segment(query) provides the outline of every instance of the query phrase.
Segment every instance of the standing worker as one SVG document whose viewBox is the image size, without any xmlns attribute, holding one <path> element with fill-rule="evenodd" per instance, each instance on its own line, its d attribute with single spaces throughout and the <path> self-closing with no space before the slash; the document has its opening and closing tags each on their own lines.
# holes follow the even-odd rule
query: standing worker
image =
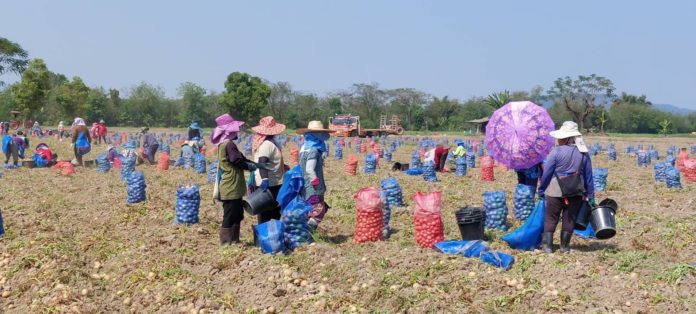
<svg viewBox="0 0 696 314">
<path fill-rule="evenodd" d="M 65 130 L 64 121 L 60 121 L 58 127 L 58 133 L 59 141 L 63 141 L 63 139 L 65 135 Z"/>
<path fill-rule="evenodd" d="M 203 137 L 203 131 L 200 127 L 198 122 L 197 121 L 193 121 L 189 127 L 188 130 L 188 138 L 186 138 L 190 141 L 194 139 L 195 138 L 202 139 Z"/>
<path fill-rule="evenodd" d="M 286 126 L 275 121 L 273 117 L 268 116 L 261 119 L 258 126 L 251 128 L 254 131 L 252 148 L 254 152 L 254 162 L 267 165 L 267 169 L 260 168 L 255 173 L 255 180 L 257 187 L 266 190 L 270 190 L 274 199 L 277 199 L 279 191 L 281 187 L 283 175 L 285 171 L 281 147 L 275 136 L 281 134 L 285 130 Z M 257 216 L 259 225 L 272 219 L 280 220 L 280 206 L 273 210 L 262 213 Z"/>
<path fill-rule="evenodd" d="M 308 214 L 309 219 L 308 223 L 312 228 L 316 228 L 323 219 L 329 208 L 328 204 L 325 203 L 324 196 L 326 189 L 323 170 L 324 161 L 323 156 L 327 151 L 326 141 L 334 131 L 325 129 L 321 121 L 309 121 L 307 129 L 297 129 L 296 134 L 304 134 L 304 143 L 300 150 L 299 162 L 304 176 L 304 186 L 301 194 L 309 204 L 313 207 L 312 211 Z"/>
<path fill-rule="evenodd" d="M 98 144 L 101 145 L 103 139 L 104 144 L 108 144 L 106 142 L 107 128 L 104 120 L 100 120 L 100 121 L 97 125 L 97 132 L 96 130 L 98 140 Z"/>
<path fill-rule="evenodd" d="M 544 231 L 542 235 L 542 249 L 547 253 L 552 253 L 553 237 L 556 227 L 562 214 L 561 249 L 562 254 L 570 252 L 570 241 L 573 233 L 575 220 L 584 199 L 588 199 L 593 208 L 596 204 L 594 198 L 594 184 L 591 160 L 576 123 L 571 121 L 565 121 L 559 130 L 550 132 L 551 136 L 557 139 L 558 143 L 551 151 L 546 160 L 540 186 L 538 192 L 540 198 L 545 196 L 545 212 Z"/>
<path fill-rule="evenodd" d="M 141 132 L 143 135 L 142 139 L 142 143 L 141 147 L 143 147 L 143 157 L 148 161 L 150 165 L 154 165 L 156 163 L 155 159 L 155 155 L 159 147 L 159 144 L 156 137 L 153 133 L 149 133 L 149 129 L 150 128 L 146 127 L 141 130 Z"/>
<path fill-rule="evenodd" d="M 72 125 L 72 140 L 71 142 L 73 146 L 74 154 L 76 161 L 78 165 L 83 165 L 83 160 L 82 156 L 88 153 L 91 149 L 91 144 L 92 139 L 90 135 L 90 130 L 86 126 L 85 122 L 82 118 L 76 117 Z"/>
<path fill-rule="evenodd" d="M 214 199 L 223 202 L 223 219 L 219 234 L 220 242 L 221 245 L 227 245 L 235 243 L 240 243 L 240 226 L 244 216 L 242 199 L 246 192 L 246 186 L 243 170 L 253 171 L 257 169 L 256 164 L 248 160 L 239 150 L 234 142 L 240 129 L 244 122 L 236 120 L 227 113 L 216 118 L 216 127 L 211 134 L 210 139 L 213 145 L 217 145 L 218 149 L 217 155 L 219 163 L 218 174 L 216 178 L 214 189 Z"/>
</svg>

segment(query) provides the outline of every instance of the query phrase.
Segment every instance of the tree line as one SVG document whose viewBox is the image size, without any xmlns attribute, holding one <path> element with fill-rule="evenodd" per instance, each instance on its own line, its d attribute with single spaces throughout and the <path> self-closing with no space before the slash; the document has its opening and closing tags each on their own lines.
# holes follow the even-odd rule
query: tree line
<svg viewBox="0 0 696 314">
<path fill-rule="evenodd" d="M 21 80 L 13 84 L 0 84 L 0 116 L 2 120 L 10 119 L 10 111 L 19 110 L 24 117 L 48 126 L 57 125 L 58 121 L 69 121 L 78 116 L 92 122 L 103 119 L 110 126 L 184 127 L 196 120 L 204 127 L 214 127 L 214 117 L 226 112 L 241 120 L 256 121 L 263 115 L 271 115 L 291 128 L 305 127 L 308 120 L 326 121 L 335 114 L 348 113 L 360 116 L 362 125 L 369 128 L 377 127 L 380 115 L 398 115 L 407 131 L 468 131 L 476 128 L 469 121 L 486 117 L 509 101 L 528 100 L 546 106 L 557 125 L 566 120 L 574 120 L 585 130 L 597 132 L 642 133 L 686 133 L 696 130 L 696 113 L 685 116 L 663 112 L 655 109 L 645 95 L 615 94 L 614 84 L 610 79 L 596 75 L 558 78 L 547 91 L 539 85 L 528 91 L 497 92 L 483 97 L 473 97 L 463 100 L 442 96 L 435 96 L 413 88 L 384 89 L 377 83 L 357 83 L 347 88 L 322 95 L 295 90 L 289 82 L 271 82 L 246 73 L 232 72 L 224 82 L 224 90 L 218 94 L 192 82 L 182 83 L 177 89 L 176 97 L 167 97 L 162 87 L 144 82 L 123 90 L 89 85 L 79 77 L 68 78 L 63 74 L 52 72 L 42 59 L 28 59 L 28 53 L 17 44 L 0 37 L 0 74 L 13 73 L 21 75 Z"/>
</svg>

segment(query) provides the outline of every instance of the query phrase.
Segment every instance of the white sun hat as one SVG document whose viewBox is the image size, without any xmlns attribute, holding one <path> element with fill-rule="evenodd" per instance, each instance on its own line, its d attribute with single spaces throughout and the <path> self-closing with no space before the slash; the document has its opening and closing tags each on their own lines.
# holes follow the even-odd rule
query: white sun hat
<svg viewBox="0 0 696 314">
<path fill-rule="evenodd" d="M 559 129 L 559 130 L 552 131 L 548 134 L 553 137 L 557 139 L 575 138 L 575 145 L 578 147 L 579 151 L 585 153 L 589 151 L 585 143 L 581 133 L 579 132 L 577 123 L 570 121 L 565 121 Z"/>
</svg>

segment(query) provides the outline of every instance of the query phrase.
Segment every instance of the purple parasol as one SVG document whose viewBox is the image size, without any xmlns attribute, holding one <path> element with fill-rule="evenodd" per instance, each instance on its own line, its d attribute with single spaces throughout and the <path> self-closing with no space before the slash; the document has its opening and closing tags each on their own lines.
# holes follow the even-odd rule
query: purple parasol
<svg viewBox="0 0 696 314">
<path fill-rule="evenodd" d="M 511 102 L 500 108 L 493 113 L 486 128 L 486 135 L 485 144 L 492 158 L 512 169 L 527 169 L 544 160 L 554 145 L 554 140 L 549 134 L 554 128 L 554 124 L 546 109 L 529 101 L 521 101 L 517 102 Z"/>
</svg>

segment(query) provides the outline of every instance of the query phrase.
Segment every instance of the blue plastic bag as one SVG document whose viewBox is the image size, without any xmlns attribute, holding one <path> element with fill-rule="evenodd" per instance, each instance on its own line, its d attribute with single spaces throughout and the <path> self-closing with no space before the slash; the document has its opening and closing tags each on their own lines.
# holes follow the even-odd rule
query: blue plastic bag
<svg viewBox="0 0 696 314">
<path fill-rule="evenodd" d="M 200 193 L 198 184 L 194 184 L 190 186 L 178 186 L 176 194 L 175 217 L 174 224 L 195 224 L 199 223 Z"/>
<path fill-rule="evenodd" d="M 307 214 L 312 210 L 312 205 L 308 204 L 299 194 L 294 199 L 281 210 L 281 220 L 284 225 L 284 241 L 287 248 L 293 250 L 303 245 L 311 243 L 314 241 L 309 227 Z"/>
<path fill-rule="evenodd" d="M 257 236 L 258 243 L 263 253 L 272 254 L 283 253 L 287 250 L 284 241 L 284 225 L 280 220 L 271 219 L 270 221 L 254 226 L 254 230 Z"/>
<path fill-rule="evenodd" d="M 532 212 L 525 222 L 515 230 L 501 237 L 502 240 L 508 243 L 511 248 L 521 250 L 532 250 L 538 247 L 541 243 L 544 225 L 545 203 L 544 199 L 540 199 Z"/>
<path fill-rule="evenodd" d="M 283 177 L 283 183 L 279 191 L 278 195 L 276 199 L 281 208 L 284 208 L 299 195 L 304 185 L 304 179 L 300 165 L 297 165 L 285 173 Z"/>
<path fill-rule="evenodd" d="M 435 244 L 434 247 L 440 251 L 447 254 L 461 254 L 468 258 L 479 257 L 482 252 L 488 251 L 489 248 L 487 242 L 480 240 L 472 240 L 468 241 L 460 240 L 447 240 Z"/>
<path fill-rule="evenodd" d="M 87 140 L 86 133 L 83 132 L 79 134 L 78 138 L 75 143 L 75 148 L 76 146 L 77 151 L 80 155 L 84 155 L 90 152 L 91 148 L 89 141 Z"/>
<path fill-rule="evenodd" d="M 47 160 L 43 158 L 40 154 L 36 153 L 37 154 L 34 154 L 32 158 L 37 168 L 42 168 L 47 166 L 48 162 Z"/>
<path fill-rule="evenodd" d="M 480 256 L 480 260 L 485 263 L 490 265 L 508 270 L 514 263 L 514 257 L 510 255 L 501 252 L 493 251 L 485 251 Z"/>
<path fill-rule="evenodd" d="M 595 237 L 595 233 L 591 225 L 592 224 L 588 224 L 586 229 L 584 230 L 580 230 L 576 229 L 574 230 L 574 234 L 584 239 L 596 238 Z"/>
<path fill-rule="evenodd" d="M 418 176 L 422 175 L 424 171 L 423 170 L 422 168 L 410 168 L 404 172 L 407 174 L 413 176 Z"/>
</svg>

